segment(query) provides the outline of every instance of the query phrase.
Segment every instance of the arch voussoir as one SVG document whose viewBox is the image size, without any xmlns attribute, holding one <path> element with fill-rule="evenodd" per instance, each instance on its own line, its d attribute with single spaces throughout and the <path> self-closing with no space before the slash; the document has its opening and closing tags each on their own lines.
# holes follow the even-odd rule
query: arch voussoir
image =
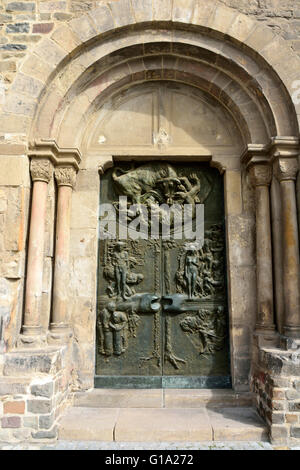
<svg viewBox="0 0 300 470">
<path fill-rule="evenodd" d="M 262 96 L 269 104 L 261 103 L 262 112 L 266 111 L 269 106 L 273 114 L 273 120 L 277 125 L 276 134 L 298 135 L 298 123 L 296 123 L 296 112 L 300 115 L 300 105 L 293 105 L 290 97 L 294 92 L 294 83 L 293 76 L 300 67 L 300 60 L 286 45 L 282 39 L 253 19 L 223 5 L 209 3 L 203 0 L 189 0 L 188 4 L 180 0 L 146 0 L 142 9 L 139 1 L 120 0 L 99 6 L 64 25 L 58 25 L 49 38 L 44 38 L 38 43 L 33 52 L 24 62 L 13 86 L 8 94 L 5 112 L 12 114 L 34 117 L 36 121 L 44 106 L 43 102 L 50 83 L 55 83 L 56 77 L 70 69 L 69 77 L 73 82 L 79 78 L 81 73 L 96 62 L 98 53 L 108 56 L 119 49 L 123 49 L 129 38 L 135 38 L 132 42 L 137 43 L 139 37 L 146 50 L 148 44 L 159 40 L 176 48 L 175 43 L 184 42 L 187 48 L 200 48 L 198 53 L 205 62 L 214 53 L 216 66 L 235 74 L 235 80 L 245 85 L 247 79 L 250 87 L 259 100 Z M 260 79 L 262 69 L 266 70 L 271 80 L 271 86 L 266 86 Z M 62 80 L 60 85 L 63 95 L 68 93 L 66 81 Z M 139 30 L 145 22 L 152 28 L 139 35 Z M 22 98 L 18 104 L 16 99 L 15 90 L 21 88 Z M 187 31 L 188 25 L 199 28 L 199 34 Z M 199 64 L 188 64 L 187 58 L 186 66 L 201 68 Z M 207 66 L 204 72 L 214 79 Z M 272 97 L 274 88 L 277 92 L 276 100 Z M 116 32 L 119 36 L 112 39 L 110 35 Z M 287 117 L 293 117 L 289 120 L 290 126 L 286 125 Z M 267 116 L 266 123 L 272 120 Z M 278 88 L 277 79 L 282 86 Z M 126 40 L 123 34 L 127 31 Z M 149 35 L 156 38 L 150 40 Z M 35 91 L 31 94 L 30 87 Z M 278 114 L 275 119 L 275 110 Z"/>
</svg>

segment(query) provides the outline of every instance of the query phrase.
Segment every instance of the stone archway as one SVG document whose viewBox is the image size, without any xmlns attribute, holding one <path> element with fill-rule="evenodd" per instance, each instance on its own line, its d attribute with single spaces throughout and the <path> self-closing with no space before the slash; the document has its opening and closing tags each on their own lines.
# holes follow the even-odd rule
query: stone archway
<svg viewBox="0 0 300 470">
<path fill-rule="evenodd" d="M 67 283 L 70 270 L 70 249 L 73 256 L 85 250 L 80 231 L 73 230 L 70 246 L 70 202 L 82 211 L 79 215 L 90 217 L 85 229 L 97 230 L 98 168 L 102 171 L 112 164 L 112 151 L 108 149 L 97 156 L 87 154 L 86 129 L 92 128 L 96 113 L 111 97 L 147 82 L 166 81 L 196 88 L 225 109 L 237 130 L 244 148 L 237 151 L 238 165 L 232 167 L 230 161 L 213 155 L 211 159 L 226 174 L 228 227 L 241 236 L 236 246 L 233 237 L 229 246 L 231 297 L 232 309 L 240 310 L 238 296 L 234 300 L 234 284 L 244 264 L 243 278 L 246 298 L 256 289 L 255 299 L 243 309 L 251 324 L 256 316 L 258 347 L 276 342 L 273 294 L 275 290 L 276 321 L 279 331 L 290 337 L 299 335 L 299 288 L 297 284 L 299 271 L 297 223 L 294 192 L 299 146 L 298 108 L 291 101 L 293 79 L 299 69 L 299 59 L 267 29 L 245 16 L 222 6 L 212 7 L 203 1 L 175 2 L 152 0 L 139 9 L 138 2 L 122 1 L 101 7 L 54 30 L 51 39 L 42 40 L 24 63 L 7 97 L 2 118 L 10 117 L 7 126 L 17 119 L 16 142 L 26 134 L 31 162 L 33 197 L 27 266 L 27 287 L 25 291 L 25 311 L 20 345 L 45 345 L 51 307 L 50 338 L 59 344 L 69 336 L 68 296 L 61 286 Z M 83 330 L 90 332 L 88 341 L 75 342 L 71 363 L 83 389 L 92 386 L 94 329 L 95 315 L 95 270 L 91 279 L 72 278 L 78 289 L 89 289 L 91 301 L 86 307 L 86 317 L 75 316 L 79 337 Z M 56 217 L 56 249 L 54 265 L 53 298 L 51 298 L 52 282 L 50 277 L 48 307 L 40 309 L 42 293 L 42 275 L 46 265 L 43 251 L 32 253 L 36 242 L 42 243 L 45 224 L 50 225 L 51 240 Z M 236 389 L 247 388 L 250 359 L 249 348 L 245 357 L 238 357 L 233 344 L 233 372 L 238 378 L 235 383 Z M 249 167 L 256 194 L 256 256 L 257 283 L 253 275 L 254 261 L 250 269 L 246 253 L 254 250 L 251 235 L 247 241 L 254 214 L 253 193 L 248 184 Z M 58 205 L 46 221 L 46 197 L 50 184 L 54 202 L 53 168 L 57 184 Z M 276 224 L 282 217 L 283 208 L 285 226 L 292 227 L 290 232 L 277 233 Z M 272 182 L 273 244 L 272 248 L 269 188 Z M 79 170 L 77 188 L 72 192 L 75 175 Z M 96 259 L 96 247 L 90 239 L 92 256 Z M 12 335 L 18 336 L 19 318 Z M 274 167 L 280 183 L 272 176 Z M 244 319 L 235 324 L 238 331 Z M 238 368 L 243 368 L 243 374 L 239 375 Z M 246 222 L 247 209 L 251 215 Z M 273 264 L 275 289 L 273 288 Z M 165 156 L 165 151 L 156 154 Z"/>
</svg>

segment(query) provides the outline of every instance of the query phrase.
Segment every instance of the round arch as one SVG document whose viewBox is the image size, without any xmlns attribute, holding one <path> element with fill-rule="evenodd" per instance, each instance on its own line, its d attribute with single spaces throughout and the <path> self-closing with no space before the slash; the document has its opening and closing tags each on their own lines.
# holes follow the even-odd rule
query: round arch
<svg viewBox="0 0 300 470">
<path fill-rule="evenodd" d="M 59 125 L 56 129 L 54 123 L 71 108 L 77 98 L 80 109 L 84 99 L 91 100 L 82 93 L 92 79 L 106 81 L 107 86 L 111 80 L 117 83 L 118 73 L 121 80 L 129 82 L 133 80 L 129 61 L 134 68 L 134 61 L 146 60 L 150 68 L 145 67 L 143 81 L 164 68 L 159 62 L 164 53 L 170 64 L 174 58 L 178 62 L 165 70 L 176 74 L 181 82 L 185 73 L 205 88 L 205 80 L 210 82 L 209 93 L 214 93 L 227 108 L 237 105 L 240 116 L 236 113 L 238 121 L 246 121 L 248 130 L 244 132 L 246 143 L 264 144 L 274 135 L 289 136 L 298 136 L 297 110 L 291 99 L 293 78 L 299 69 L 300 60 L 278 37 L 254 20 L 222 5 L 209 5 L 204 0 L 170 1 L 147 0 L 142 10 L 136 1 L 122 0 L 101 6 L 62 26 L 57 26 L 51 36 L 42 40 L 23 64 L 8 95 L 3 112 L 9 114 L 18 94 L 18 113 L 25 113 L 27 129 L 32 141 L 38 136 L 58 139 Z M 144 72 L 137 65 L 136 74 Z M 129 70 L 124 78 L 124 67 Z M 98 94 L 103 91 L 100 86 Z"/>
</svg>

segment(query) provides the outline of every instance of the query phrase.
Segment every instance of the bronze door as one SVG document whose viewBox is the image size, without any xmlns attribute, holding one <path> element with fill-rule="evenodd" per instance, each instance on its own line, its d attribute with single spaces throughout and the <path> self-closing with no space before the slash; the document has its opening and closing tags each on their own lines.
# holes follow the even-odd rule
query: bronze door
<svg viewBox="0 0 300 470">
<path fill-rule="evenodd" d="M 123 162 L 118 164 L 101 178 L 100 204 L 114 204 L 115 217 L 103 212 L 100 218 L 102 222 L 106 216 L 105 230 L 110 233 L 109 238 L 99 237 L 97 313 L 96 371 L 95 387 L 186 388 L 222 388 L 231 386 L 229 359 L 228 327 L 223 190 L 223 180 L 218 171 L 205 164 L 152 162 L 143 164 Z M 189 204 L 195 229 L 195 209 L 198 204 L 204 204 L 204 243 L 198 243 L 174 233 L 179 229 L 171 213 L 170 219 L 160 208 L 160 220 L 170 220 L 170 235 L 168 239 L 160 226 L 155 239 L 151 238 L 151 224 L 150 209 L 161 207 L 163 203 L 181 210 L 185 204 Z M 119 196 L 126 198 L 128 213 L 119 226 L 121 208 Z M 132 234 L 133 227 L 144 232 L 143 239 Z M 126 224 L 131 237 L 126 238 L 122 230 Z M 116 228 L 116 238 L 110 238 L 114 228 Z"/>
</svg>

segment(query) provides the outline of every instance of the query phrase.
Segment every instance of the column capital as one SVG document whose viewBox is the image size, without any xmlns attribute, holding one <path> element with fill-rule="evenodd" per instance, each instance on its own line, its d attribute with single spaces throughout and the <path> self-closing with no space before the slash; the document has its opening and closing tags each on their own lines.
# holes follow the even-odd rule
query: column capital
<svg viewBox="0 0 300 470">
<path fill-rule="evenodd" d="M 55 178 L 58 186 L 68 186 L 72 188 L 73 189 L 75 185 L 76 179 L 76 171 L 74 167 L 68 166 L 59 166 L 55 168 L 54 172 L 55 174 Z"/>
<path fill-rule="evenodd" d="M 31 177 L 33 182 L 38 181 L 42 181 L 44 182 L 49 183 L 52 177 L 53 171 L 53 166 L 50 160 L 46 158 L 32 158 L 30 164 L 30 169 Z"/>
<path fill-rule="evenodd" d="M 296 180 L 296 178 L 298 171 L 299 167 L 297 158 L 289 158 L 279 157 L 275 160 L 274 165 L 274 170 L 276 177 L 279 181 L 279 182 L 284 181 L 292 181 Z"/>
<path fill-rule="evenodd" d="M 272 178 L 272 168 L 270 164 L 268 163 L 261 162 L 259 163 L 252 163 L 248 168 L 249 173 L 250 175 L 251 183 L 255 186 L 269 186 L 271 182 Z"/>
<path fill-rule="evenodd" d="M 47 139 L 41 139 L 29 143 L 28 150 L 28 156 L 31 158 L 46 158 L 50 160 L 54 166 L 66 165 L 64 166 L 73 166 L 77 170 L 79 169 L 79 165 L 81 161 L 81 153 L 79 149 L 75 148 L 60 148 L 57 144 L 55 140 Z"/>
</svg>

